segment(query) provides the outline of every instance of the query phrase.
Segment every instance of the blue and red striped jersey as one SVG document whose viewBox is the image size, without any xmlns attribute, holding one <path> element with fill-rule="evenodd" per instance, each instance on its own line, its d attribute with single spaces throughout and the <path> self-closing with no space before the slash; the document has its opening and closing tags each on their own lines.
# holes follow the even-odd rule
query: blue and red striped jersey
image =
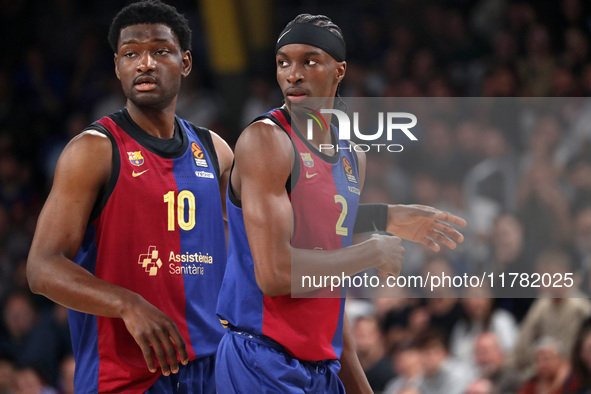
<svg viewBox="0 0 591 394">
<path fill-rule="evenodd" d="M 147 134 L 138 127 L 125 109 L 91 124 L 88 128 L 101 131 L 111 138 L 113 149 L 113 171 L 110 181 L 97 203 L 75 262 L 99 278 L 137 293 L 169 316 L 176 324 L 186 344 L 191 360 L 215 353 L 223 330 L 215 314 L 215 307 L 226 264 L 226 247 L 223 215 L 218 179 L 219 166 L 208 129 L 194 127 L 182 119 L 175 118 L 175 137 L 170 140 L 162 140 Z M 159 378 L 160 372 L 152 373 L 148 370 L 141 351 L 121 319 L 96 316 L 70 310 L 69 317 L 76 363 L 75 386 L 77 393 L 115 392 L 143 393 Z"/>
<path fill-rule="evenodd" d="M 229 232 L 228 264 L 219 298 L 217 313 L 221 320 L 231 326 L 258 335 L 264 335 L 278 342 L 293 356 L 299 359 L 313 361 L 339 358 L 343 348 L 343 334 L 344 298 L 293 298 L 289 295 L 273 297 L 264 296 L 256 282 L 253 260 L 245 230 L 242 209 L 228 186 L 227 209 Z M 352 151 L 349 141 L 337 141 L 333 128 L 333 144 L 339 144 L 339 151 L 333 157 L 317 151 L 297 130 L 292 129 L 288 112 L 282 109 L 276 109 L 254 120 L 266 118 L 272 120 L 290 136 L 296 153 L 296 163 L 292 172 L 289 193 L 294 216 L 294 228 L 291 243 L 294 248 L 332 250 L 350 246 L 352 242 L 353 229 L 359 201 L 359 180 L 356 156 Z"/>
</svg>

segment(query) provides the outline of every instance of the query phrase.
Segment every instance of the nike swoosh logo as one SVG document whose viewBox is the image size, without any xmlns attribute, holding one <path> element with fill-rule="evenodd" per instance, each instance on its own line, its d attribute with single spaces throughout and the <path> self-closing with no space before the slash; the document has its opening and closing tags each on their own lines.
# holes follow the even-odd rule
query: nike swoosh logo
<svg viewBox="0 0 591 394">
<path fill-rule="evenodd" d="M 317 175 L 318 175 L 318 173 L 310 174 L 307 172 L 306 173 L 306 178 L 308 179 L 313 177 Z"/>
<path fill-rule="evenodd" d="M 149 170 L 150 169 L 147 169 L 141 172 L 137 173 L 134 171 L 132 171 L 132 177 L 134 177 L 134 178 L 139 176 L 143 174 Z"/>
<path fill-rule="evenodd" d="M 292 30 L 290 29 L 284 33 L 278 38 L 277 43 L 288 33 Z"/>
</svg>

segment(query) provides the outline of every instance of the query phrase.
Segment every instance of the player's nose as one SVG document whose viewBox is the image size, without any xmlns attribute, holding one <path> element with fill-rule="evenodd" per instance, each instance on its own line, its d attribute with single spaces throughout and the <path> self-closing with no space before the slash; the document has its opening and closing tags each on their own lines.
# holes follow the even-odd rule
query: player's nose
<svg viewBox="0 0 591 394">
<path fill-rule="evenodd" d="M 150 53 L 146 51 L 141 54 L 138 58 L 137 69 L 138 72 L 143 73 L 154 69 L 156 65 L 155 59 L 154 58 Z"/>
<path fill-rule="evenodd" d="M 290 84 L 294 84 L 298 82 L 301 82 L 304 78 L 302 67 L 298 66 L 297 64 L 293 64 L 289 69 L 287 76 L 287 80 Z"/>
</svg>

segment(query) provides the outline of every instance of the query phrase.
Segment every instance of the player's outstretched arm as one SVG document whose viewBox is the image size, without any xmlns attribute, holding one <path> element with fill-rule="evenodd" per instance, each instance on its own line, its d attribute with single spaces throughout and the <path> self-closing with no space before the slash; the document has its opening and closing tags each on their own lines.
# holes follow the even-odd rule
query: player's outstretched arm
<svg viewBox="0 0 591 394">
<path fill-rule="evenodd" d="M 463 227 L 467 226 L 465 220 L 448 212 L 442 211 L 429 206 L 414 204 L 415 205 L 394 205 L 390 204 L 387 207 L 385 231 L 403 239 L 424 244 L 437 253 L 440 249 L 440 245 L 444 245 L 451 249 L 455 249 L 464 239 L 463 235 L 451 225 Z M 358 152 L 358 159 L 360 182 L 360 189 L 362 189 L 365 180 L 366 156 L 364 152 Z M 363 219 L 358 216 L 358 220 Z"/>
<path fill-rule="evenodd" d="M 66 307 L 90 314 L 123 319 L 127 328 L 142 350 L 148 367 L 152 372 L 156 371 L 153 357 L 154 353 L 164 374 L 178 371 L 176 346 L 182 363 L 189 362 L 184 342 L 173 321 L 138 294 L 99 279 L 72 261 L 80 247 L 93 206 L 101 188 L 109 179 L 111 172 L 112 145 L 107 136 L 95 131 L 87 131 L 73 139 L 64 150 L 57 165 L 52 189 L 40 215 L 27 262 L 27 276 L 30 288 L 34 293 L 41 294 Z"/>
<path fill-rule="evenodd" d="M 467 226 L 465 220 L 448 212 L 442 211 L 429 206 L 419 205 L 389 205 L 386 231 L 399 237 L 408 240 L 424 244 L 437 253 L 440 249 L 440 244 L 454 250 L 458 244 L 464 241 L 464 236 L 451 225 L 463 227 Z"/>
<path fill-rule="evenodd" d="M 230 174 L 234 157 L 233 153 L 229 145 L 217 134 L 212 131 L 210 131 L 218 159 L 220 170 L 219 186 L 224 218 L 227 221 L 226 208 L 226 192 Z"/>
<path fill-rule="evenodd" d="M 235 152 L 235 166 L 231 178 L 233 190 L 241 201 L 246 231 L 254 261 L 255 275 L 259 287 L 265 295 L 272 296 L 291 294 L 292 267 L 299 271 L 294 273 L 294 277 L 299 277 L 300 273 L 307 275 L 352 275 L 371 267 L 376 267 L 384 272 L 398 274 L 403 260 L 404 252 L 399 238 L 380 235 L 375 235 L 366 241 L 348 248 L 331 251 L 317 251 L 292 248 L 290 244 L 293 220 L 291 203 L 285 187 L 290 174 L 294 158 L 292 146 L 289 137 L 270 121 L 260 121 L 251 125 L 243 132 L 236 145 Z"/>
</svg>

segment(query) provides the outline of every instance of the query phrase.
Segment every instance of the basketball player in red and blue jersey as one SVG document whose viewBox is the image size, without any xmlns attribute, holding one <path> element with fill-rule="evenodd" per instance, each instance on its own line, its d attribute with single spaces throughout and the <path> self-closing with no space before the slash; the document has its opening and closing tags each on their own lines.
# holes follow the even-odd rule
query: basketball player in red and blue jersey
<svg viewBox="0 0 591 394">
<path fill-rule="evenodd" d="M 59 160 L 52 189 L 39 218 L 27 265 L 27 274 L 31 289 L 69 308 L 70 327 L 76 364 L 75 393 L 215 393 L 215 354 L 223 331 L 214 311 L 226 263 L 226 247 L 224 225 L 224 196 L 233 157 L 231 150 L 221 138 L 209 130 L 191 125 L 175 115 L 176 102 L 182 79 L 191 72 L 191 33 L 186 19 L 173 8 L 158 1 L 150 0 L 132 4 L 122 9 L 112 22 L 109 40 L 115 52 L 115 70 L 127 98 L 126 108 L 92 124 L 66 147 Z"/>
<path fill-rule="evenodd" d="M 424 206 L 359 206 L 359 194 L 364 182 L 366 156 L 352 152 L 350 141 L 337 141 L 335 127 L 328 132 L 315 129 L 310 141 L 297 130 L 305 130 L 307 117 L 303 113 L 309 98 L 328 98 L 321 108 L 332 108 L 338 85 L 345 75 L 345 44 L 339 28 L 326 17 L 304 14 L 291 21 L 281 34 L 276 46 L 277 79 L 284 95 L 285 105 L 258 118 L 242 133 L 235 148 L 235 160 L 228 189 L 227 209 L 229 230 L 228 264 L 218 303 L 218 316 L 228 329 L 221 341 L 216 362 L 217 393 L 343 393 L 370 393 L 371 389 L 356 356 L 344 309 L 344 298 L 292 298 L 292 271 L 324 276 L 337 273 L 351 275 L 374 266 L 385 273 L 398 274 L 403 260 L 404 250 L 398 237 L 374 234 L 367 241 L 351 246 L 354 227 L 367 231 L 376 222 L 383 222 L 382 230 L 416 242 L 421 242 L 438 251 L 441 243 L 453 249 L 464 238 L 450 224 L 465 225 L 463 220 L 448 213 Z M 339 145 L 339 150 L 319 150 L 320 144 Z"/>
</svg>

